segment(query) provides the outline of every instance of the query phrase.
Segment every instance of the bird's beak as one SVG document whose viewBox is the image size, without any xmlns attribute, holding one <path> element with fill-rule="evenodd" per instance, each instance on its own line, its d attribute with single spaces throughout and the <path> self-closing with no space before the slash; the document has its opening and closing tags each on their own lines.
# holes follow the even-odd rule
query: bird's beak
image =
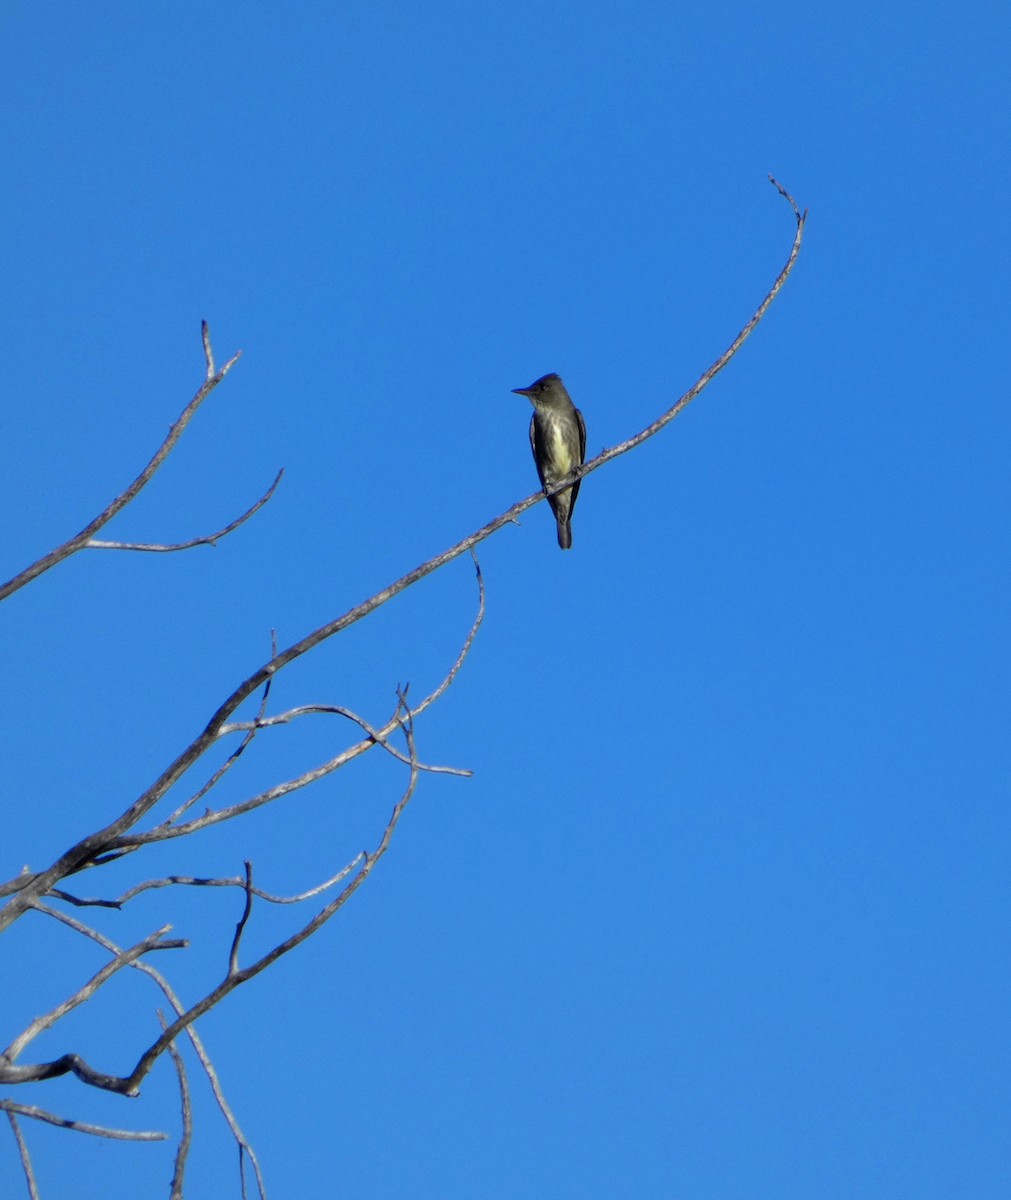
<svg viewBox="0 0 1011 1200">
<path fill-rule="evenodd" d="M 522 388 L 520 389 L 512 389 L 513 393 L 522 395 L 528 398 L 532 395 L 532 388 Z"/>
</svg>

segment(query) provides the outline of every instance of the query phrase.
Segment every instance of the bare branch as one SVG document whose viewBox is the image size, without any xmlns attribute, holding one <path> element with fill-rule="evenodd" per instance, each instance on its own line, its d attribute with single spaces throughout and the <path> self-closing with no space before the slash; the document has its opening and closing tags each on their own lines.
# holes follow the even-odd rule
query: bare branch
<svg viewBox="0 0 1011 1200">
<path fill-rule="evenodd" d="M 199 817 L 178 825 L 163 823 L 148 831 L 123 835 L 112 840 L 111 848 L 129 850 L 145 845 L 186 836 L 246 814 L 286 796 L 326 777 L 374 746 L 376 742 L 370 738 L 292 779 L 277 784 L 246 800 L 216 811 L 208 811 Z"/>
<path fill-rule="evenodd" d="M 236 1141 L 239 1152 L 239 1170 L 242 1197 L 246 1197 L 244 1166 L 244 1157 L 248 1157 L 253 1167 L 259 1193 L 261 1200 L 266 1200 L 267 1193 L 261 1170 L 254 1149 L 245 1137 L 224 1095 L 216 1071 L 199 1038 L 194 1027 L 190 1026 L 186 1031 L 200 1060 L 220 1109 Z M 177 1012 L 182 1013 L 182 1006 L 178 1005 Z"/>
<path fill-rule="evenodd" d="M 381 732 L 376 730 L 362 718 L 344 706 L 315 704 L 299 706 L 280 714 L 250 722 L 234 722 L 224 726 L 220 732 L 220 736 L 255 729 L 265 729 L 287 724 L 300 717 L 308 715 L 337 715 L 352 721 L 368 734 L 371 741 L 379 745 L 393 757 L 406 765 L 410 762 L 407 756 L 389 743 Z M 468 778 L 474 774 L 468 769 L 418 763 L 417 768 L 421 771 L 436 774 L 445 774 Z"/>
<path fill-rule="evenodd" d="M 0 1101 L 0 1106 L 6 1108 L 9 1122 L 16 1141 L 23 1170 L 25 1174 L 28 1190 L 29 1200 L 39 1200 L 39 1195 L 29 1152 L 23 1137 L 15 1114 L 7 1106 L 7 1102 Z"/>
<path fill-rule="evenodd" d="M 231 733 L 270 727 L 276 724 L 283 724 L 302 715 L 325 713 L 340 715 L 354 722 L 369 735 L 369 743 L 360 743 L 363 748 L 372 743 L 379 744 L 401 762 L 407 763 L 408 759 L 388 743 L 386 739 L 399 724 L 395 715 L 382 730 L 376 730 L 355 713 L 343 706 L 327 705 L 304 705 L 269 718 L 263 717 L 263 709 L 252 722 L 229 722 L 218 731 L 221 738 Z M 486 599 L 483 578 L 476 552 L 471 549 L 478 584 L 479 598 L 478 612 L 461 649 L 450 670 L 436 689 L 412 710 L 415 716 L 424 711 L 442 696 L 454 680 L 467 656 L 484 618 L 486 607 Z M 473 772 L 465 769 L 428 765 L 418 762 L 418 769 L 425 772 L 449 774 L 472 778 Z"/>
<path fill-rule="evenodd" d="M 77 534 L 26 568 L 0 588 L 0 602 L 4 599 L 85 546 L 95 533 L 105 525 L 135 498 L 150 480 L 174 448 L 189 422 L 202 403 L 224 378 L 241 355 L 241 350 L 219 371 L 208 376 L 171 428 L 162 444 L 145 467 L 129 486 L 109 503 L 105 509 Z M 209 355 L 209 335 L 204 322 L 204 342 L 209 367 L 214 364 Z"/>
<path fill-rule="evenodd" d="M 192 1023 L 185 1031 L 206 1074 L 219 1107 L 239 1147 L 241 1177 L 243 1155 L 248 1156 L 254 1168 L 261 1199 L 266 1200 L 266 1191 L 258 1161 L 253 1149 L 245 1137 L 225 1097 L 216 1072 L 195 1027 Z M 74 918 L 40 903 L 34 906 L 36 910 L 56 920 L 102 946 L 114 956 L 122 953 L 121 949 L 108 938 Z M 142 960 L 137 960 L 130 964 L 133 968 L 149 976 L 160 988 L 177 1016 L 183 1014 L 184 1006 L 167 981 L 157 970 Z M 243 881 L 235 880 L 241 887 Z M 244 1178 L 242 1184 L 245 1195 Z"/>
<path fill-rule="evenodd" d="M 791 205 L 797 222 L 795 238 L 787 261 L 771 288 L 751 318 L 724 352 L 677 401 L 673 406 L 638 434 L 613 447 L 606 449 L 558 485 L 545 490 L 540 496 L 547 497 L 571 485 L 572 478 L 582 478 L 614 459 L 632 450 L 674 420 L 731 360 L 760 321 L 790 275 L 800 251 L 807 212 L 800 213 L 790 194 L 770 175 L 770 180 Z M 509 511 L 518 513 L 531 505 L 525 501 Z"/>
<path fill-rule="evenodd" d="M 538 490 L 444 552 L 433 557 L 361 603 L 307 635 L 273 657 L 234 689 L 209 719 L 205 727 L 148 788 L 114 821 L 77 842 L 47 869 L 31 876 L 28 882 L 18 879 L 18 890 L 0 912 L 0 933 L 61 879 L 77 871 L 111 849 L 132 844 L 124 835 L 177 783 L 216 741 L 222 728 L 245 700 L 287 665 L 366 616 L 409 587 L 467 551 L 546 497 L 548 491 Z M 601 453 L 553 489 L 552 493 L 570 485 L 572 478 L 586 476 L 613 459 L 633 449 L 675 419 L 735 355 L 775 299 L 792 270 L 800 250 L 806 214 L 797 215 L 797 230 L 788 260 L 754 314 L 727 349 L 669 409 L 637 435 Z M 337 759 L 283 788 L 290 791 L 337 768 Z M 248 810 L 248 806 L 236 806 L 228 815 Z M 188 827 L 184 826 L 164 836 L 177 836 Z M 225 818 L 217 813 L 211 823 Z M 95 529 L 88 527 L 84 541 Z M 200 399 L 210 386 L 205 384 Z M 367 750 L 373 741 L 363 744 Z M 257 803 L 269 802 L 263 797 Z"/>
<path fill-rule="evenodd" d="M 8 1115 L 17 1114 L 41 1121 L 55 1126 L 90 1135 L 118 1140 L 141 1141 L 152 1141 L 167 1140 L 168 1134 L 158 1131 L 133 1131 L 101 1126 L 64 1118 L 35 1106 L 23 1105 L 7 1099 L 0 1099 L 0 1110 L 6 1110 Z"/>
<path fill-rule="evenodd" d="M 150 552 L 171 552 L 185 550 L 201 545 L 215 546 L 219 540 L 242 525 L 270 500 L 284 473 L 285 469 L 281 468 L 267 491 L 249 508 L 240 516 L 221 529 L 212 534 L 198 537 L 181 543 L 167 544 L 115 542 L 92 539 L 85 543 L 83 549 L 99 549 Z"/>
<path fill-rule="evenodd" d="M 173 1176 L 171 1183 L 170 1200 L 182 1200 L 186 1162 L 192 1139 L 192 1113 L 189 1086 L 182 1057 L 174 1042 L 168 1044 L 168 1051 L 172 1059 L 176 1072 L 180 1090 L 182 1132 L 175 1156 Z M 167 1023 L 160 1009 L 157 1015 L 163 1029 L 167 1028 Z"/>
<path fill-rule="evenodd" d="M 443 680 L 433 692 L 414 707 L 413 714 L 416 716 L 423 712 L 440 698 L 449 688 L 455 679 L 469 653 L 484 618 L 486 607 L 486 598 L 482 572 L 475 550 L 471 547 L 470 554 L 474 564 L 478 588 L 479 601 L 477 614 L 456 660 Z"/>
<path fill-rule="evenodd" d="M 258 729 L 253 727 L 239 745 L 201 788 L 182 805 L 173 812 L 167 820 L 171 823 L 202 799 L 232 767 L 254 738 Z M 274 677 L 269 677 L 265 683 L 256 720 L 263 720 Z M 272 657 L 276 657 L 277 651 L 276 633 L 272 630 L 271 637 Z"/>
<path fill-rule="evenodd" d="M 380 730 L 374 730 L 349 710 L 333 708 L 361 725 L 369 734 L 368 739 L 358 743 L 333 758 L 293 779 L 281 783 L 246 800 L 221 810 L 209 812 L 182 825 L 171 825 L 178 813 L 193 805 L 193 798 L 164 822 L 148 832 L 122 836 L 116 841 L 115 846 L 125 849 L 135 849 L 142 845 L 184 836 L 248 813 L 319 780 L 341 768 L 379 743 L 402 761 L 408 761 L 390 746 L 388 739 L 400 725 L 400 700 L 394 714 Z M 474 561 L 479 593 L 478 612 L 457 657 L 439 686 L 411 710 L 416 717 L 442 696 L 456 677 L 472 646 L 485 614 L 486 598 L 482 573 L 475 553 L 470 551 Z M 415 761 L 415 768 L 436 773 L 465 774 L 458 769 L 430 767 Z M 255 724 L 266 724 L 262 705 Z M 242 745 L 256 732 L 254 728 Z"/>
<path fill-rule="evenodd" d="M 245 814 L 310 785 L 344 767 L 378 743 L 391 750 L 388 739 L 400 725 L 400 701 L 393 715 L 380 730 L 374 730 L 345 709 L 340 712 L 356 721 L 369 733 L 369 738 L 352 746 L 327 762 L 241 802 L 215 812 L 211 812 L 179 826 L 171 824 L 178 812 L 147 833 L 131 834 L 116 841 L 116 845 L 128 848 L 135 848 L 156 841 L 179 838 Z M 477 555 L 471 550 L 478 583 L 478 611 L 453 665 L 434 691 L 413 707 L 414 716 L 422 713 L 441 697 L 458 674 L 473 645 L 485 613 L 485 588 Z M 446 773 L 458 774 L 455 768 L 431 768 L 414 760 L 418 770 L 442 770 Z M 256 721 L 263 723 L 263 705 Z M 406 762 L 402 755 L 396 755 L 402 762 Z M 188 809 L 193 800 L 183 806 Z"/>
<path fill-rule="evenodd" d="M 246 1198 L 245 1155 L 250 1156 L 262 1200 L 266 1195 L 259 1165 L 226 1102 L 212 1064 L 196 1032 L 195 1023 L 231 993 L 313 935 L 336 914 L 364 882 L 386 850 L 423 771 L 469 776 L 468 770 L 422 764 L 417 757 L 413 720 L 448 689 L 469 653 L 485 612 L 484 584 L 474 547 L 537 503 L 641 444 L 677 417 L 739 350 L 781 289 L 799 256 L 807 213 L 801 213 L 791 195 L 770 175 L 771 182 L 792 208 L 798 227 L 788 260 L 761 304 L 727 349 L 667 411 L 635 436 L 602 452 L 550 489 L 535 492 L 449 549 L 427 561 L 371 597 L 279 652 L 274 637 L 270 659 L 226 697 L 203 729 L 151 785 L 114 822 L 80 840 L 45 871 L 24 873 L 0 888 L 0 896 L 15 896 L 0 912 L 0 933 L 30 907 L 52 916 L 107 948 L 114 958 L 63 1004 L 33 1021 L 0 1056 L 0 1083 L 23 1083 L 73 1073 L 87 1085 L 134 1097 L 162 1053 L 171 1055 L 180 1085 L 182 1128 L 172 1180 L 172 1198 L 180 1198 L 193 1134 L 190 1088 L 177 1040 L 184 1031 L 190 1038 L 238 1146 L 241 1193 Z M 245 862 L 245 878 L 207 879 L 176 875 L 137 884 L 116 900 L 81 900 L 54 886 L 66 877 L 112 860 L 152 842 L 184 836 L 274 801 L 326 776 L 377 744 L 409 768 L 409 779 L 374 851 L 363 853 L 326 882 L 294 897 L 275 897 L 254 886 L 251 862 Z M 405 688 L 398 688 L 396 712 L 384 726 L 376 729 L 350 709 L 335 705 L 302 705 L 269 717 L 265 716 L 273 675 L 467 550 L 474 558 L 479 590 L 479 610 L 457 659 L 435 691 L 412 709 Z M 118 907 L 145 890 L 173 885 L 243 887 L 244 904 L 230 947 L 224 979 L 186 1009 L 161 975 L 141 959 L 149 951 L 187 946 L 184 940 L 162 940 L 170 925 L 124 951 L 94 930 L 39 902 L 47 894 L 78 906 Z M 50 1062 L 25 1066 L 15 1062 L 32 1040 L 90 997 L 125 965 L 149 974 L 167 997 L 175 1015 L 170 1024 L 159 1010 L 160 1036 L 141 1054 L 129 1076 L 101 1073 L 72 1052 Z M 353 722 L 367 737 L 327 762 L 230 807 L 177 824 L 222 778 L 260 730 L 286 724 L 309 714 L 338 715 Z M 84 529 L 0 588 L 0 601 L 81 548 L 169 552 L 215 543 L 251 518 L 272 496 L 284 471 L 251 508 L 218 532 L 177 544 L 128 543 L 97 540 L 91 537 L 139 494 L 177 443 L 196 410 L 239 358 L 238 354 L 217 372 L 207 323 L 201 325 L 207 372 L 203 383 L 141 475 Z M 299 929 L 248 966 L 239 966 L 240 949 L 256 895 L 275 904 L 304 901 L 347 879 L 341 891 Z M 243 740 L 203 786 L 162 823 L 144 833 L 132 831 L 220 738 L 239 733 Z M 38 1196 L 31 1162 L 17 1119 L 19 1114 L 89 1134 L 142 1141 L 166 1139 L 165 1133 L 114 1130 L 63 1119 L 45 1111 L 2 1100 L 21 1155 L 30 1196 Z M 259 714 L 249 722 L 229 719 L 262 687 Z M 404 734 L 406 752 L 390 741 L 398 729 Z"/>
<path fill-rule="evenodd" d="M 90 1086 L 124 1095 L 136 1096 L 140 1089 L 132 1091 L 121 1077 L 97 1071 L 77 1054 L 69 1053 L 41 1064 L 0 1066 L 0 1084 L 18 1084 L 42 1081 L 73 1073 L 83 1082 Z"/>
<path fill-rule="evenodd" d="M 806 219 L 807 213 L 806 209 L 802 215 L 793 197 L 770 173 L 768 179 L 778 191 L 788 202 L 793 210 L 798 225 L 802 225 Z"/>
<path fill-rule="evenodd" d="M 12 1077 L 11 1072 L 19 1073 L 32 1068 L 19 1068 L 12 1066 L 28 1044 L 41 1033 L 50 1028 L 61 1018 L 88 999 L 116 972 L 149 951 L 156 950 L 184 948 L 188 945 L 188 941 L 177 939 L 166 941 L 161 940 L 172 927 L 167 924 L 127 950 L 121 952 L 109 963 L 102 968 L 71 997 L 46 1014 L 35 1018 L 31 1023 L 0 1055 L 0 1082 L 22 1082 L 24 1079 Z"/>
<path fill-rule="evenodd" d="M 227 994 L 262 971 L 311 936 L 339 910 L 362 884 L 388 848 L 397 824 L 416 787 L 419 775 L 415 762 L 412 716 L 403 690 L 400 695 L 404 713 L 402 724 L 412 764 L 408 785 L 394 809 L 377 849 L 370 855 L 366 855 L 363 865 L 342 892 L 301 929 L 246 968 L 231 970 L 221 984 L 176 1020 L 142 1056 L 130 1077 L 124 1080 L 128 1094 L 133 1094 L 169 1041 L 206 1011 L 215 1006 Z"/>
<path fill-rule="evenodd" d="M 70 1053 L 50 1062 L 26 1067 L 11 1066 L 4 1069 L 0 1065 L 0 1082 L 18 1083 L 46 1079 L 72 1072 L 86 1084 L 130 1097 L 139 1094 L 140 1086 L 157 1060 L 175 1038 L 235 989 L 256 976 L 311 936 L 338 912 L 368 877 L 387 849 L 398 821 L 415 790 L 418 779 L 411 712 L 407 705 L 406 694 L 402 689 L 399 694 L 404 714 L 401 720 L 411 761 L 410 779 L 404 793 L 394 809 L 377 849 L 364 857 L 361 867 L 341 892 L 300 929 L 247 967 L 228 971 L 223 981 L 177 1018 L 141 1056 L 131 1074 L 125 1077 L 109 1075 L 97 1071 L 78 1055 Z"/>
<path fill-rule="evenodd" d="M 137 895 L 149 890 L 171 886 L 246 887 L 245 880 L 239 877 L 208 878 L 174 875 L 163 878 L 147 880 L 132 887 L 115 899 L 83 898 L 76 897 L 60 889 L 54 889 L 49 893 L 52 897 L 79 907 L 99 907 L 119 909 Z M 308 890 L 293 896 L 277 896 L 256 887 L 251 888 L 253 895 L 267 902 L 280 905 L 300 903 L 332 887 L 351 872 L 364 855 L 360 854 L 333 876 Z M 37 905 L 40 910 L 44 907 Z"/>
<path fill-rule="evenodd" d="M 251 862 L 247 860 L 244 865 L 245 869 L 245 902 L 244 909 L 236 928 L 230 952 L 228 973 L 230 977 L 238 972 L 238 952 L 244 930 L 251 914 L 253 897 L 252 868 Z"/>
<path fill-rule="evenodd" d="M 206 379 L 209 380 L 213 378 L 215 374 L 215 367 L 208 322 L 205 320 L 201 320 L 201 334 L 206 364 Z"/>
</svg>

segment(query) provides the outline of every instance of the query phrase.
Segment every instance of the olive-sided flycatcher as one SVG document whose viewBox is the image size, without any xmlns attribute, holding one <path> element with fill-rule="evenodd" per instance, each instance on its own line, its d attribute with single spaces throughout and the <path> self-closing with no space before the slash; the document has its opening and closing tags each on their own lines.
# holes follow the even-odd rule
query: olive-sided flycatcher
<svg viewBox="0 0 1011 1200">
<path fill-rule="evenodd" d="M 542 487 L 546 489 L 560 482 L 585 461 L 586 429 L 582 413 L 575 408 L 561 379 L 557 374 L 551 373 L 542 377 L 526 388 L 514 389 L 515 393 L 528 397 L 534 407 L 529 430 L 531 448 Z M 572 546 L 571 519 L 581 481 L 577 480 L 572 486 L 547 498 L 556 519 L 558 543 L 563 550 Z"/>
</svg>

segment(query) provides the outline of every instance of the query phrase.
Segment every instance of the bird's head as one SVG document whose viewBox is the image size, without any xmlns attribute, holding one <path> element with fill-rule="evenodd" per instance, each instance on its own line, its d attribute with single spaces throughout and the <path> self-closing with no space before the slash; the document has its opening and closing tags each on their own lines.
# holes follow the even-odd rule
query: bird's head
<svg viewBox="0 0 1011 1200">
<path fill-rule="evenodd" d="M 514 393 L 526 396 L 535 406 L 539 403 L 544 402 L 550 403 L 556 399 L 560 399 L 567 396 L 563 383 L 559 375 L 555 373 L 550 373 L 540 378 L 526 388 L 513 389 Z"/>
</svg>

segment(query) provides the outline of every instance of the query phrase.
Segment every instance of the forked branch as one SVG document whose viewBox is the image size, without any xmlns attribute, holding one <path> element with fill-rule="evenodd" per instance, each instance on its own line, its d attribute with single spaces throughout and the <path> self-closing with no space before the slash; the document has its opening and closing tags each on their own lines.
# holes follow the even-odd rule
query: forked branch
<svg viewBox="0 0 1011 1200">
<path fill-rule="evenodd" d="M 202 335 L 207 371 L 205 380 L 169 431 L 164 441 L 137 477 L 77 534 L 46 554 L 0 587 L 0 602 L 71 555 L 87 547 L 95 534 L 137 497 L 172 451 L 192 418 L 203 402 L 225 377 L 241 355 L 240 350 L 219 370 L 215 370 L 207 321 L 202 323 Z M 195 540 L 194 545 L 220 537 L 239 525 L 268 500 L 279 480 L 275 480 L 265 497 L 248 512 L 224 530 L 208 538 Z M 101 545 L 111 549 L 115 544 L 110 543 Z M 160 547 L 166 549 L 185 548 L 180 547 Z"/>
<path fill-rule="evenodd" d="M 408 783 L 390 818 L 375 850 L 364 855 L 356 872 L 340 893 L 301 928 L 246 967 L 239 967 L 237 959 L 240 940 L 248 920 L 251 904 L 251 872 L 248 867 L 245 905 L 232 942 L 227 970 L 221 982 L 166 1027 L 156 1041 L 145 1050 L 128 1076 L 115 1076 L 98 1071 L 77 1054 L 67 1054 L 48 1062 L 19 1066 L 0 1056 L 0 1083 L 21 1083 L 39 1081 L 72 1073 L 88 1085 L 126 1096 L 138 1096 L 142 1083 L 158 1059 L 181 1033 L 188 1031 L 195 1021 L 237 988 L 259 974 L 310 937 L 336 914 L 365 881 L 388 848 L 396 826 L 416 787 L 420 772 L 417 767 L 413 730 L 413 715 L 407 704 L 406 696 L 400 692 L 400 718 L 411 766 Z M 131 952 L 121 952 L 114 961 L 118 962 Z"/>
</svg>

